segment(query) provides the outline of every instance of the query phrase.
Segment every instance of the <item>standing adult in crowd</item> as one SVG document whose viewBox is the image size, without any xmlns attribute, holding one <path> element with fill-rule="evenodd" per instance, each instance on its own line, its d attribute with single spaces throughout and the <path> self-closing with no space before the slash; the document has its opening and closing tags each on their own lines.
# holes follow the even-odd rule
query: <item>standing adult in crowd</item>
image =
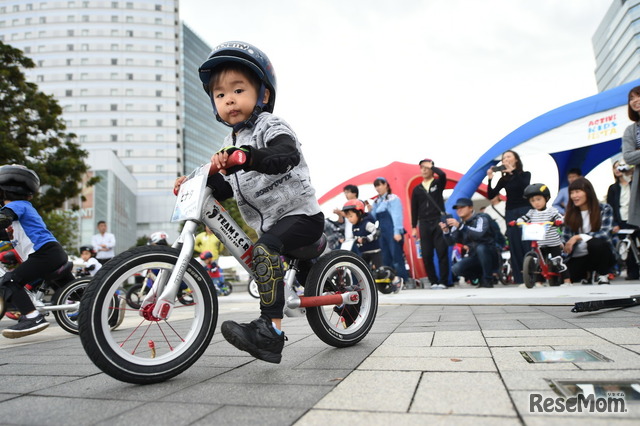
<svg viewBox="0 0 640 426">
<path fill-rule="evenodd" d="M 352 230 L 352 224 L 347 220 L 345 220 L 345 215 L 344 211 L 340 208 L 336 208 L 332 212 L 338 216 L 338 222 L 343 228 L 344 239 L 349 240 L 354 238 Z M 349 184 L 343 187 L 343 192 L 347 201 L 354 200 L 358 199 L 359 195 L 359 190 L 357 186 L 352 184 Z"/>
<path fill-rule="evenodd" d="M 626 128 L 623 136 L 622 145 L 623 158 L 627 164 L 636 166 L 640 165 L 640 86 L 636 86 L 630 90 L 628 97 L 628 117 L 633 123 Z M 632 225 L 640 226 L 640 196 L 639 192 L 640 176 L 640 167 L 635 167 L 631 188 L 628 223 Z"/>
<path fill-rule="evenodd" d="M 568 170 L 566 175 L 568 184 L 564 187 L 559 190 L 557 195 L 552 205 L 552 207 L 556 208 L 560 214 L 564 214 L 569 198 L 568 186 L 577 178 L 582 177 L 582 172 L 580 168 L 572 168 Z"/>
<path fill-rule="evenodd" d="M 505 218 L 505 203 L 502 202 L 500 194 L 490 199 L 490 204 L 485 208 L 484 212 L 492 218 L 498 225 L 502 234 L 505 235 L 507 228 Z"/>
<path fill-rule="evenodd" d="M 212 254 L 212 262 L 217 262 L 218 259 L 224 248 L 221 242 L 213 233 L 209 227 L 205 226 L 205 230 L 202 232 L 196 235 L 194 249 L 198 254 L 209 252 Z"/>
<path fill-rule="evenodd" d="M 625 163 L 618 160 L 613 163 L 613 172 L 615 183 L 609 186 L 606 200 L 613 210 L 613 227 L 612 231 L 615 235 L 621 229 L 633 229 L 637 232 L 639 228 L 637 226 L 628 224 L 629 205 L 631 193 L 630 191 L 633 172 L 633 167 Z M 626 266 L 626 280 L 638 280 L 640 276 L 638 264 L 634 256 L 629 254 L 625 260 Z"/>
<path fill-rule="evenodd" d="M 107 225 L 105 221 L 101 220 L 97 225 L 98 233 L 92 236 L 92 245 L 96 254 L 96 258 L 101 264 L 105 264 L 108 260 L 112 259 L 115 255 L 114 249 L 116 244 L 115 236 L 111 233 L 107 232 Z"/>
<path fill-rule="evenodd" d="M 412 236 L 420 240 L 423 262 L 432 289 L 444 289 L 450 286 L 449 272 L 448 246 L 444 238 L 439 223 L 444 213 L 444 203 L 443 194 L 446 184 L 446 173 L 436 167 L 432 159 L 422 159 L 419 164 L 423 181 L 412 190 L 411 203 Z M 438 259 L 438 274 L 436 271 L 434 259 L 434 250 Z"/>
<path fill-rule="evenodd" d="M 479 288 L 492 288 L 493 273 L 496 269 L 498 264 L 498 254 L 495 248 L 494 237 L 490 224 L 492 219 L 485 213 L 475 213 L 472 200 L 468 198 L 459 198 L 454 207 L 461 221 L 454 218 L 447 218 L 445 222 L 438 222 L 445 239 L 449 245 L 460 243 L 468 248 L 468 255 L 457 262 L 452 266 L 452 271 L 456 277 L 463 277 L 468 280 L 479 279 Z"/>
<path fill-rule="evenodd" d="M 567 263 L 572 283 L 578 282 L 591 283 L 590 271 L 594 271 L 598 273 L 597 284 L 609 284 L 608 273 L 615 262 L 614 250 L 611 239 L 611 234 L 613 219 L 613 210 L 609 204 L 600 204 L 590 181 L 583 177 L 577 179 L 569 185 L 569 201 L 565 212 L 563 234 L 565 252 L 570 255 Z"/>
<path fill-rule="evenodd" d="M 488 182 L 488 197 L 491 199 L 498 195 L 502 189 L 505 189 L 507 199 L 505 209 L 505 219 L 507 223 L 514 220 L 523 215 L 528 211 L 530 207 L 526 198 L 524 198 L 524 189 L 530 184 L 531 176 L 530 172 L 523 170 L 523 165 L 519 155 L 515 151 L 507 150 L 502 155 L 501 162 L 501 166 L 496 167 L 492 167 L 487 170 Z M 523 283 L 522 266 L 525 253 L 529 250 L 530 246 L 529 241 L 522 241 L 521 227 L 515 226 L 507 229 L 507 236 L 509 243 L 514 280 L 516 284 Z M 492 182 L 494 175 L 498 170 L 503 174 L 493 187 Z"/>
<path fill-rule="evenodd" d="M 402 283 L 408 280 L 408 275 L 406 270 L 403 247 L 404 241 L 403 211 L 401 199 L 396 195 L 392 193 L 392 189 L 387 181 L 384 177 L 379 177 L 374 180 L 374 186 L 378 194 L 372 206 L 367 202 L 365 203 L 369 206 L 371 217 L 379 223 L 380 235 L 379 239 L 383 256 L 383 264 L 394 268 L 396 275 L 402 282 L 393 284 L 402 286 Z"/>
</svg>

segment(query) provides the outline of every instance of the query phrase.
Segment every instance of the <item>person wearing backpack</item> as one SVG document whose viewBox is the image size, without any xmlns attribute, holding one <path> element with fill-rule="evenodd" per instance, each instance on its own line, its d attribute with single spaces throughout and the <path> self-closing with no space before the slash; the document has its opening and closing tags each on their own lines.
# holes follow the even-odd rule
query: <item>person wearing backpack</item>
<svg viewBox="0 0 640 426">
<path fill-rule="evenodd" d="M 486 288 L 493 288 L 493 273 L 496 269 L 498 264 L 498 254 L 495 248 L 495 236 L 490 223 L 494 220 L 485 213 L 475 213 L 472 200 L 468 198 L 459 198 L 453 207 L 460 218 L 460 222 L 454 218 L 447 218 L 445 222 L 440 222 L 445 241 L 450 245 L 461 243 L 467 248 L 468 256 L 455 263 L 452 268 L 452 273 L 456 276 L 462 276 L 466 279 L 474 279 L 479 278 L 479 287 Z"/>
</svg>

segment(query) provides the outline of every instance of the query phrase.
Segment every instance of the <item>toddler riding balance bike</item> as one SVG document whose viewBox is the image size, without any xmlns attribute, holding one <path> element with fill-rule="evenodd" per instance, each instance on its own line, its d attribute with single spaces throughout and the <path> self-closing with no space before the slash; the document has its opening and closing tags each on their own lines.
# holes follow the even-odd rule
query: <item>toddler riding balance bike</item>
<svg viewBox="0 0 640 426">
<path fill-rule="evenodd" d="M 552 225 L 559 226 L 563 222 L 558 221 L 554 222 L 534 223 L 519 222 L 514 225 L 523 226 L 522 239 L 531 241 L 531 250 L 525 254 L 523 262 L 523 277 L 526 288 L 533 288 L 537 282 L 541 281 L 540 278 L 548 281 L 550 286 L 559 286 L 562 282 L 561 272 L 565 271 L 567 268 L 563 261 L 561 256 L 545 259 L 537 242 L 544 238 L 547 227 Z"/>
<path fill-rule="evenodd" d="M 207 225 L 253 278 L 251 267 L 253 243 L 214 197 L 206 184 L 207 174 L 218 172 L 209 163 L 195 170 L 181 186 L 171 221 L 185 221 L 181 234 L 172 246 L 142 246 L 131 249 L 115 257 L 102 267 L 93 279 L 82 298 L 79 321 L 81 341 L 88 356 L 103 372 L 121 381 L 138 384 L 159 383 L 184 372 L 202 356 L 212 339 L 218 318 L 218 299 L 210 278 L 204 268 L 193 258 L 194 234 L 199 223 Z M 358 255 L 342 250 L 325 252 L 326 240 L 324 236 L 314 244 L 285 254 L 287 268 L 284 279 L 286 316 L 306 316 L 313 331 L 323 342 L 336 347 L 349 347 L 361 341 L 370 331 L 376 317 L 378 300 L 375 284 L 368 266 Z M 117 290 L 147 269 L 158 269 L 157 277 L 138 310 L 129 310 L 121 326 L 113 331 L 108 323 L 110 311 L 117 309 L 111 301 Z M 294 291 L 300 261 L 315 259 L 306 279 L 303 297 Z M 193 302 L 184 306 L 177 300 L 181 283 L 186 284 Z"/>
</svg>

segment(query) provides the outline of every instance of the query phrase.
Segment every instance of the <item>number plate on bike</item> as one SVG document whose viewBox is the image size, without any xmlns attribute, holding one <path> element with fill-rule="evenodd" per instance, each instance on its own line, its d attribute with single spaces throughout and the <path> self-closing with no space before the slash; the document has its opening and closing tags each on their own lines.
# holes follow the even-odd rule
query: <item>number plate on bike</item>
<svg viewBox="0 0 640 426">
<path fill-rule="evenodd" d="M 547 226 L 547 224 L 533 223 L 522 226 L 522 240 L 534 240 L 536 241 L 544 239 Z"/>
<path fill-rule="evenodd" d="M 210 162 L 196 169 L 180 187 L 175 206 L 174 211 L 171 218 L 171 222 L 177 222 L 187 220 L 196 220 L 200 219 L 200 215 L 204 198 L 204 191 L 210 167 Z"/>
</svg>

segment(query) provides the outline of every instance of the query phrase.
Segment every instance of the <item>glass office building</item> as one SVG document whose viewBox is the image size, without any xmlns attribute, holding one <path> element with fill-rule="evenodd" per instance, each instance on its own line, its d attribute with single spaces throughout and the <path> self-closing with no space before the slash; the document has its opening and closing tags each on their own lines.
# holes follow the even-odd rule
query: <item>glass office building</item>
<svg viewBox="0 0 640 426">
<path fill-rule="evenodd" d="M 618 86 L 624 83 L 640 78 L 640 0 L 613 0 L 611 5 L 593 37 L 592 42 L 596 60 L 596 68 L 595 72 L 598 88 L 601 92 Z"/>
</svg>

